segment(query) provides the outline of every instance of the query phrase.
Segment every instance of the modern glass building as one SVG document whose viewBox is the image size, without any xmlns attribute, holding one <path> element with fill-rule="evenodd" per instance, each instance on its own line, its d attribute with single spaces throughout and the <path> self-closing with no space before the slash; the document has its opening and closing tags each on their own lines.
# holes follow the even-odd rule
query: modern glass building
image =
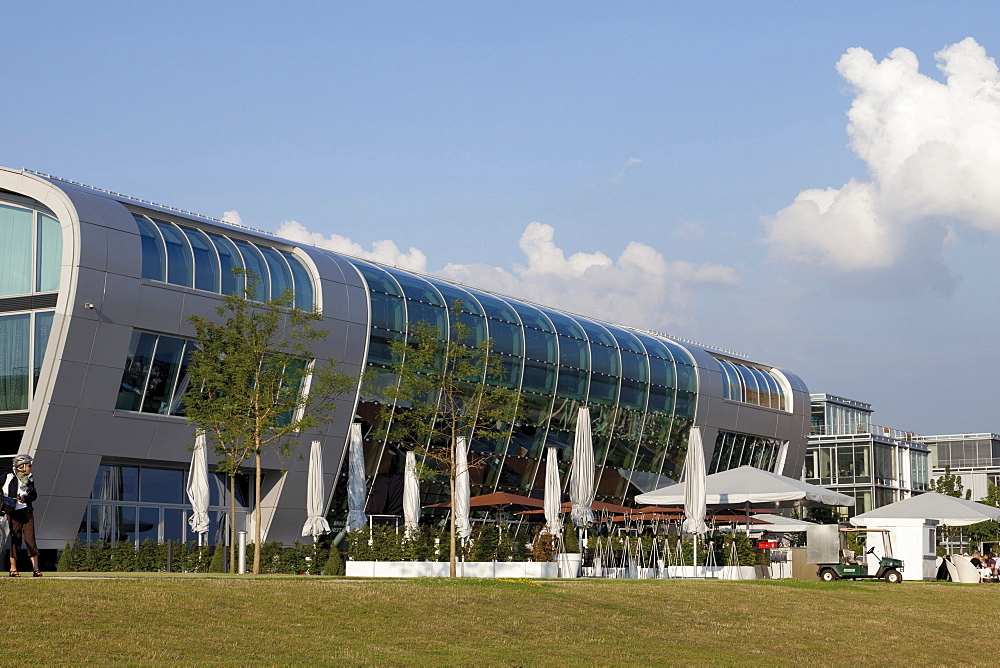
<svg viewBox="0 0 1000 668">
<path fill-rule="evenodd" d="M 948 471 L 960 477 L 965 490 L 970 490 L 972 500 L 979 500 L 987 496 L 990 484 L 1000 487 L 1000 435 L 989 433 L 973 433 L 924 436 L 918 438 L 930 451 L 932 476 L 936 478 Z"/>
<path fill-rule="evenodd" d="M 519 391 L 525 411 L 501 441 L 473 440 L 473 448 L 492 457 L 473 477 L 473 494 L 501 491 L 541 495 L 540 461 L 546 446 L 556 446 L 565 482 L 578 406 L 591 408 L 599 499 L 619 503 L 680 478 L 692 424 L 703 429 L 706 460 L 714 472 L 748 464 L 797 477 L 803 466 L 810 414 L 809 391 L 796 375 L 734 353 L 558 310 L 288 241 L 261 232 L 36 173 L 0 168 L 0 458 L 27 452 L 36 458 L 41 498 L 36 505 L 42 548 L 59 548 L 72 539 L 185 539 L 187 509 L 183 495 L 193 433 L 184 416 L 183 397 L 194 334 L 189 315 L 211 317 L 222 296 L 243 287 L 230 269 L 243 266 L 261 279 L 250 288 L 262 300 L 291 288 L 297 306 L 320 309 L 328 336 L 313 348 L 317 357 L 337 360 L 346 374 L 385 374 L 390 364 L 389 342 L 403 338 L 415 322 L 429 322 L 448 332 L 449 306 L 461 301 L 461 318 L 481 340 L 490 339 L 503 362 L 502 384 Z M 262 499 L 251 499 L 245 483 L 236 492 L 243 513 L 260 503 L 266 539 L 290 542 L 298 537 L 305 517 L 306 460 L 267 457 Z M 301 439 L 322 441 L 331 520 L 343 519 L 345 436 L 356 415 L 371 427 L 378 419 L 378 405 L 359 392 L 341 402 L 331 424 Z M 364 442 L 370 515 L 401 513 L 403 451 L 399 444 L 372 439 L 370 429 Z M 214 484 L 213 521 L 220 528 L 228 501 L 224 485 Z M 443 499 L 442 488 L 426 484 L 422 492 L 426 505 Z"/>
<path fill-rule="evenodd" d="M 915 434 L 871 424 L 872 408 L 870 404 L 829 394 L 813 394 L 810 434 L 802 478 L 808 482 L 830 488 L 856 498 L 856 506 L 848 511 L 850 515 L 863 513 L 927 490 L 930 476 L 928 448 Z"/>
</svg>

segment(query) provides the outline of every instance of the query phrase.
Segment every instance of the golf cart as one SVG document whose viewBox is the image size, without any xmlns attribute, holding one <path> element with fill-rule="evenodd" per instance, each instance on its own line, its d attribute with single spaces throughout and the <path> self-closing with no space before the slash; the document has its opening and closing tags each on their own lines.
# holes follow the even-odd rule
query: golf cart
<svg viewBox="0 0 1000 668">
<path fill-rule="evenodd" d="M 889 530 L 829 524 L 810 527 L 808 531 L 807 558 L 809 563 L 818 565 L 817 574 L 821 580 L 829 582 L 841 579 L 883 579 L 888 583 L 898 583 L 902 581 L 903 561 L 893 558 L 890 541 Z M 849 534 L 881 535 L 883 546 L 883 556 L 879 557 L 876 553 L 876 546 L 872 544 L 865 553 L 856 557 L 854 551 L 847 548 L 847 538 Z M 878 567 L 869 566 L 868 554 L 879 559 Z"/>
</svg>

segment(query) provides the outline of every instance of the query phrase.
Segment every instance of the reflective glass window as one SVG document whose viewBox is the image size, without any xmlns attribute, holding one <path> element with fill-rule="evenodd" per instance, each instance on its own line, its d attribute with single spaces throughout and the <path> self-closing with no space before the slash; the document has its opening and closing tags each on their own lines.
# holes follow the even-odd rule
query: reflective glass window
<svg viewBox="0 0 1000 668">
<path fill-rule="evenodd" d="M 189 287 L 193 287 L 193 261 L 191 249 L 186 238 L 175 225 L 158 220 L 153 220 L 163 237 L 165 243 L 167 260 L 167 282 L 173 284 Z"/>
<path fill-rule="evenodd" d="M 353 264 L 363 276 L 370 290 L 381 292 L 392 295 L 402 297 L 403 294 L 396 282 L 383 269 L 364 263 L 354 261 Z"/>
<path fill-rule="evenodd" d="M 139 486 L 139 498 L 140 502 L 182 504 L 188 502 L 185 493 L 185 473 L 180 470 L 174 470 L 144 467 L 140 468 Z"/>
<path fill-rule="evenodd" d="M 584 370 L 560 366 L 558 370 L 558 382 L 556 392 L 558 396 L 573 399 L 584 399 L 587 395 L 589 376 L 588 372 Z"/>
<path fill-rule="evenodd" d="M 30 321 L 30 314 L 0 315 L 0 411 L 27 410 L 29 403 L 30 342 L 31 338 Z"/>
<path fill-rule="evenodd" d="M 41 292 L 58 290 L 61 270 L 62 250 L 62 231 L 59 222 L 54 218 L 40 213 L 37 234 L 37 253 L 36 290 Z"/>
<path fill-rule="evenodd" d="M 770 403 L 770 390 L 764 373 L 755 368 L 749 368 L 750 371 L 756 382 L 758 390 L 758 405 L 769 407 Z"/>
<path fill-rule="evenodd" d="M 184 340 L 170 337 L 160 336 L 157 341 L 144 396 L 141 411 L 153 413 L 169 414 L 170 405 L 173 389 L 177 379 L 185 344 Z"/>
<path fill-rule="evenodd" d="M 677 387 L 693 393 L 697 392 L 697 378 L 695 369 L 692 366 L 678 362 L 676 365 L 677 381 Z"/>
<path fill-rule="evenodd" d="M 619 397 L 619 403 L 623 406 L 642 410 L 646 408 L 647 384 L 643 381 L 627 377 L 622 378 Z"/>
<path fill-rule="evenodd" d="M 488 323 L 488 333 L 494 350 L 498 352 L 519 356 L 523 355 L 523 336 L 521 327 L 505 322 L 490 319 Z"/>
<path fill-rule="evenodd" d="M 369 291 L 370 302 L 372 317 L 372 327 L 401 332 L 405 330 L 405 317 L 404 302 L 402 298 L 378 292 Z"/>
<path fill-rule="evenodd" d="M 202 290 L 220 292 L 220 266 L 219 259 L 214 246 L 209 240 L 205 233 L 198 230 L 181 227 L 182 231 L 188 239 L 193 252 L 194 264 L 194 288 Z"/>
<path fill-rule="evenodd" d="M 623 350 L 621 351 L 622 377 L 644 382 L 648 380 L 648 368 L 646 354 L 639 354 Z"/>
<path fill-rule="evenodd" d="M 668 341 L 663 341 L 664 345 L 667 346 L 676 361 L 685 363 L 694 367 L 694 361 L 690 354 L 684 349 L 675 343 Z"/>
<path fill-rule="evenodd" d="M 476 292 L 477 298 L 482 306 L 487 317 L 516 325 L 520 325 L 520 320 L 515 311 L 504 301 L 492 296 Z"/>
<path fill-rule="evenodd" d="M 294 282 L 294 306 L 305 311 L 313 311 L 316 307 L 314 297 L 313 282 L 310 274 L 301 261 L 289 253 L 281 252 L 286 260 L 293 276 Z"/>
<path fill-rule="evenodd" d="M 589 340 L 593 343 L 598 343 L 613 348 L 617 348 L 617 344 L 614 339 L 606 329 L 596 323 L 580 318 L 578 321 L 586 333 Z"/>
<path fill-rule="evenodd" d="M 226 295 L 237 294 L 242 294 L 245 283 L 244 277 L 233 273 L 233 269 L 242 269 L 243 265 L 241 257 L 234 244 L 227 238 L 212 234 L 208 234 L 209 238 L 215 247 L 219 257 L 220 267 L 221 293 Z"/>
<path fill-rule="evenodd" d="M 648 357 L 647 360 L 649 365 L 650 375 L 650 382 L 656 384 L 669 387 L 676 387 L 676 378 L 674 362 L 657 357 Z"/>
<path fill-rule="evenodd" d="M 525 356 L 530 358 L 554 362 L 558 361 L 556 353 L 556 336 L 552 333 L 528 327 L 524 327 L 523 331 L 525 339 Z"/>
<path fill-rule="evenodd" d="M 649 389 L 648 410 L 671 414 L 674 410 L 676 390 L 671 387 L 667 387 L 656 385 L 650 385 Z"/>
<path fill-rule="evenodd" d="M 623 351 L 628 351 L 645 355 L 646 351 L 633 333 L 608 325 L 604 327 L 610 332 L 618 346 Z"/>
<path fill-rule="evenodd" d="M 582 340 L 587 340 L 587 336 L 580 325 L 574 320 L 566 316 L 547 309 L 543 311 L 549 318 L 555 327 L 558 334 Z"/>
<path fill-rule="evenodd" d="M 555 389 L 556 376 L 555 365 L 548 363 L 535 360 L 524 360 L 524 374 L 522 382 L 522 386 L 525 390 L 535 392 L 541 394 L 549 394 Z"/>
<path fill-rule="evenodd" d="M 402 289 L 405 296 L 409 299 L 415 300 L 441 307 L 447 307 L 447 305 L 437 291 L 426 281 L 420 278 L 401 272 L 386 269 L 387 273 L 392 274 Z"/>
<path fill-rule="evenodd" d="M 590 349 L 591 353 L 591 370 L 595 372 L 610 375 L 619 375 L 620 369 L 619 355 L 617 349 L 598 344 L 592 344 Z"/>
<path fill-rule="evenodd" d="M 143 332 L 134 332 L 132 338 L 129 352 L 120 386 L 116 409 L 132 411 L 138 411 L 141 406 L 142 398 L 156 340 L 156 335 Z"/>
<path fill-rule="evenodd" d="M 744 398 L 744 402 L 756 404 L 759 403 L 759 394 L 756 379 L 748 368 L 741 365 L 734 365 L 741 378 L 743 386 L 745 390 Z"/>
<path fill-rule="evenodd" d="M 542 311 L 529 305 L 511 300 L 507 300 L 510 305 L 514 309 L 525 327 L 531 327 L 546 332 L 554 333 L 555 329 Z"/>
<path fill-rule="evenodd" d="M 279 252 L 271 248 L 261 246 L 257 246 L 263 255 L 269 269 L 271 280 L 270 299 L 276 299 L 282 296 L 285 290 L 288 290 L 294 298 L 293 289 L 293 281 L 290 269 Z"/>
<path fill-rule="evenodd" d="M 234 242 L 241 254 L 245 268 L 258 279 L 253 285 L 249 285 L 250 277 L 247 277 L 249 298 L 258 301 L 266 301 L 270 294 L 270 285 L 269 272 L 262 255 L 256 247 L 246 242 L 236 240 Z"/>
<path fill-rule="evenodd" d="M 592 401 L 606 403 L 613 403 L 617 401 L 619 380 L 617 377 L 607 376 L 602 374 L 592 373 L 590 379 L 589 400 Z"/>
<path fill-rule="evenodd" d="M 42 365 L 47 347 L 54 317 L 54 312 L 35 312 L 34 317 L 35 321 L 34 334 L 33 367 L 34 365 L 33 382 L 33 387 L 37 387 Z"/>
<path fill-rule="evenodd" d="M 637 332 L 633 334 L 642 344 L 647 354 L 652 357 L 657 357 L 666 360 L 672 360 L 674 359 L 668 347 L 660 340 L 644 334 Z"/>
<path fill-rule="evenodd" d="M 30 293 L 32 289 L 32 261 L 33 249 L 32 242 L 34 213 L 30 210 L 0 204 L 0 295 L 17 295 Z"/>
<path fill-rule="evenodd" d="M 138 467 L 130 466 L 118 466 L 100 465 L 94 481 L 91 498 L 96 500 L 117 501 L 138 501 Z"/>
<path fill-rule="evenodd" d="M 517 388 L 520 384 L 522 380 L 523 360 L 519 357 L 501 354 L 495 355 L 499 362 L 498 368 L 495 372 L 487 381 L 490 385 L 499 385 L 510 388 Z M 530 380 L 533 388 L 535 383 L 542 382 L 534 375 Z"/>
<path fill-rule="evenodd" d="M 166 256 L 162 238 L 156 227 L 147 219 L 138 215 L 132 215 L 139 229 L 142 253 L 142 277 L 147 279 L 163 281 L 166 279 Z"/>
<path fill-rule="evenodd" d="M 452 308 L 456 301 L 461 303 L 461 307 L 462 311 L 472 314 L 479 315 L 483 315 L 483 311 L 478 302 L 470 293 L 455 286 L 439 282 L 431 282 L 440 293 L 448 308 Z"/>
<path fill-rule="evenodd" d="M 434 306 L 421 302 L 411 300 L 407 300 L 407 318 L 411 327 L 416 324 L 423 322 L 429 324 L 442 333 L 446 332 L 446 313 L 444 308 L 439 306 Z"/>
<path fill-rule="evenodd" d="M 559 352 L 559 359 L 560 365 L 583 369 L 590 369 L 590 346 L 584 341 L 560 335 L 558 338 Z"/>
</svg>

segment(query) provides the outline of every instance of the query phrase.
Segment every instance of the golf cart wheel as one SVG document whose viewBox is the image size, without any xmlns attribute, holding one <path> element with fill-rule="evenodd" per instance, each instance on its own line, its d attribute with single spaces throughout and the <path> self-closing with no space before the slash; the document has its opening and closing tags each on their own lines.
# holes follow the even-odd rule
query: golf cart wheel
<svg viewBox="0 0 1000 668">
<path fill-rule="evenodd" d="M 838 579 L 836 572 L 832 569 L 828 568 L 822 570 L 819 577 L 822 581 L 827 582 L 832 582 Z"/>
<path fill-rule="evenodd" d="M 893 569 L 894 570 L 888 570 L 884 575 L 884 579 L 886 583 L 900 583 L 902 580 L 902 576 L 898 571 Z"/>
</svg>

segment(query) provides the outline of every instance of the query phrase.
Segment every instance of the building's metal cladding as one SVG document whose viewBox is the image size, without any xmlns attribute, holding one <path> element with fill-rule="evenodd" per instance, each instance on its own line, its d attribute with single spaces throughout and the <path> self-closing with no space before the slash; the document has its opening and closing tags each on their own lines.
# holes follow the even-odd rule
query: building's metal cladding
<svg viewBox="0 0 1000 668">
<path fill-rule="evenodd" d="M 567 482 L 578 407 L 590 407 L 597 480 L 597 500 L 629 504 L 633 496 L 676 480 L 683 469 L 688 430 L 701 426 L 709 473 L 748 464 L 796 477 L 801 474 L 809 426 L 810 394 L 799 377 L 743 356 L 380 265 L 207 218 L 31 172 L 0 168 L 0 458 L 24 452 L 34 456 L 41 495 L 36 505 L 40 547 L 57 550 L 75 539 L 184 540 L 188 508 L 183 493 L 194 431 L 183 416 L 186 362 L 195 333 L 188 316 L 212 317 L 222 295 L 240 287 L 228 269 L 242 265 L 262 278 L 255 291 L 261 300 L 291 287 L 299 306 L 320 308 L 327 337 L 314 345 L 316 357 L 334 359 L 352 376 L 387 374 L 390 342 L 404 337 L 411 324 L 425 320 L 447 330 L 449 306 L 460 300 L 463 319 L 481 340 L 489 338 L 503 363 L 502 383 L 520 391 L 525 411 L 500 442 L 472 438 L 469 453 L 492 455 L 485 466 L 472 472 L 471 495 L 500 491 L 541 496 L 545 475 L 541 462 L 547 446 L 557 448 L 561 479 Z M 356 414 L 363 422 L 369 515 L 402 515 L 404 450 L 393 443 L 375 440 L 378 406 L 359 392 L 342 400 L 331 424 L 298 440 L 323 442 L 326 489 L 333 489 L 330 517 L 335 532 L 347 514 L 345 447 L 350 426 Z M 295 541 L 305 518 L 307 458 L 281 459 L 265 456 L 262 528 L 268 541 Z M 210 543 L 224 534 L 228 493 L 223 476 L 212 476 Z M 447 500 L 444 484 L 422 484 L 423 505 Z M 240 482 L 235 493 L 243 513 L 252 506 L 248 486 Z"/>
</svg>

